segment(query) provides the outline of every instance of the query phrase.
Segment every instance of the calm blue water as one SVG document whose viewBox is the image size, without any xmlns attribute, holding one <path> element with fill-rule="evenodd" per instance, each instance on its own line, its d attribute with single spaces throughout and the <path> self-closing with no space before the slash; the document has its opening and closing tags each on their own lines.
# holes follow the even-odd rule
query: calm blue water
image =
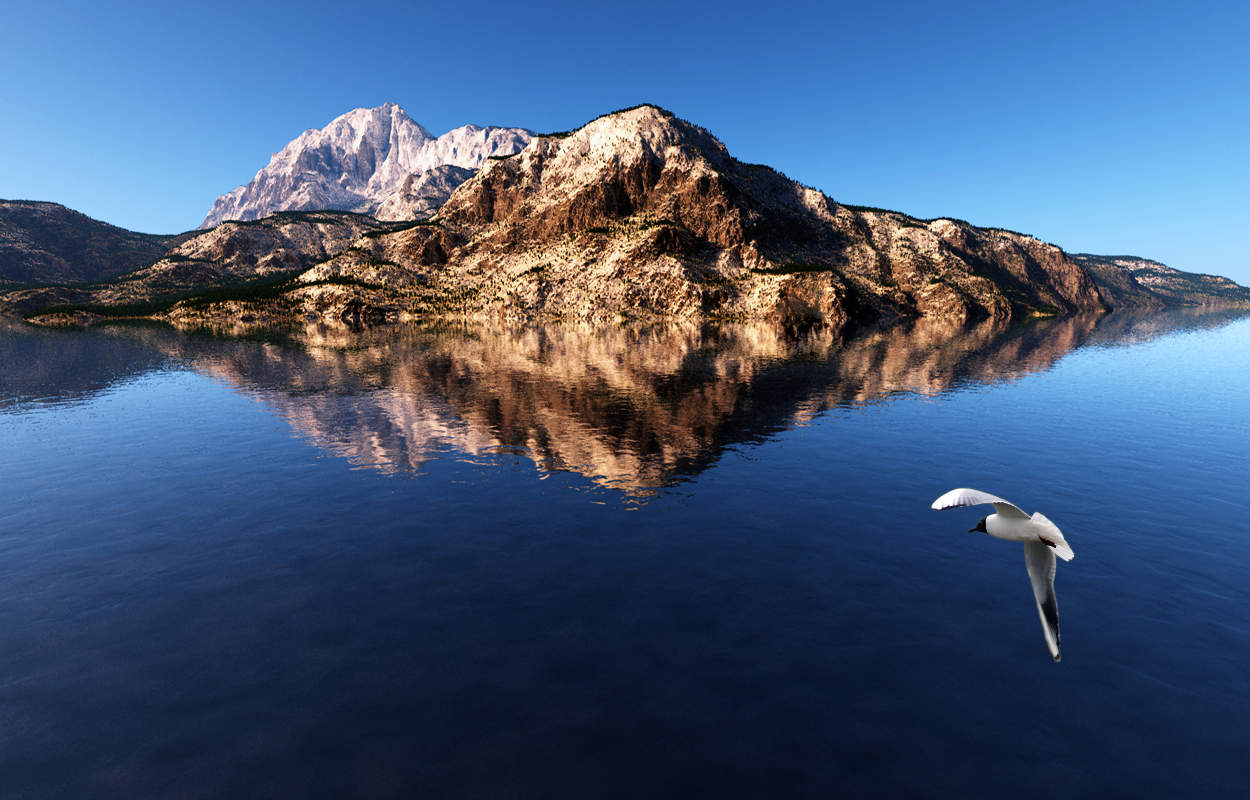
<svg viewBox="0 0 1250 800">
<path fill-rule="evenodd" d="M 1250 720 L 1250 319 L 1115 318 L 960 331 L 931 326 L 837 343 L 816 337 L 788 343 L 766 329 L 413 329 L 354 337 L 331 332 L 229 341 L 127 325 L 77 333 L 0 327 L 0 796 L 10 797 L 616 797 L 693 796 L 1244 797 Z M 1058 522 L 1078 555 L 1057 574 L 1064 661 L 1048 658 L 1019 546 L 966 532 L 985 510 L 929 511 L 934 496 L 964 484 L 1001 494 Z"/>
</svg>

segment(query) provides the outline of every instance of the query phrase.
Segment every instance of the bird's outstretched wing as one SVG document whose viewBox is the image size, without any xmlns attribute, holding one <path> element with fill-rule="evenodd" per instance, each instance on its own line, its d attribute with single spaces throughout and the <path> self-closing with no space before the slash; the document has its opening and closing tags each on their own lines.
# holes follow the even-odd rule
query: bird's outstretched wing
<svg viewBox="0 0 1250 800">
<path fill-rule="evenodd" d="M 997 513 L 1002 516 L 1024 519 L 1030 519 L 1029 515 L 1013 504 L 999 497 L 973 489 L 965 488 L 956 488 L 942 495 L 932 503 L 931 508 L 937 510 L 985 504 L 993 504 Z"/>
<path fill-rule="evenodd" d="M 1057 526 L 1047 518 L 1039 512 L 1035 512 L 1031 518 L 1032 522 L 1046 532 L 1042 536 L 1049 541 L 1056 555 L 1067 562 L 1074 559 L 1074 552 Z"/>
<path fill-rule="evenodd" d="M 1026 565 L 1048 649 L 1056 662 L 1060 661 L 1060 636 L 1057 603 L 1053 583 L 1056 570 L 1056 560 L 1054 550 L 1044 542 L 1026 542 L 1024 546 Z"/>
</svg>

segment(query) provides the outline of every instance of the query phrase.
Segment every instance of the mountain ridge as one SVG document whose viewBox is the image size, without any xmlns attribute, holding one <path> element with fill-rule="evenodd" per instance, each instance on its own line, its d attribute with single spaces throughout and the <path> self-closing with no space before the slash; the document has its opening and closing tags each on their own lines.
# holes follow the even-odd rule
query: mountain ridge
<svg viewBox="0 0 1250 800">
<path fill-rule="evenodd" d="M 1136 256 L 1072 253 L 1071 258 L 1091 272 L 1110 301 L 1120 307 L 1158 309 L 1177 304 L 1208 305 L 1221 305 L 1231 303 L 1250 303 L 1250 290 L 1223 276 L 1185 272 L 1151 259 Z"/>
<path fill-rule="evenodd" d="M 93 218 L 57 203 L 45 201 L 0 199 L 0 282 L 21 283 L 63 283 L 93 281 L 111 278 L 152 262 L 186 234 L 154 234 L 131 231 Z"/>
<path fill-rule="evenodd" d="M 943 217 L 923 221 L 897 211 L 843 204 L 764 165 L 740 163 L 709 131 L 647 104 L 599 116 L 575 131 L 535 136 L 516 154 L 487 157 L 476 173 L 425 183 L 449 195 L 430 220 L 412 221 L 417 203 L 430 211 L 439 201 L 417 196 L 425 174 L 409 173 L 401 187 L 407 222 L 388 222 L 345 211 L 285 211 L 254 221 L 231 221 L 185 240 L 158 261 L 95 289 L 29 290 L 0 296 L 0 305 L 25 314 L 57 306 L 108 314 L 111 306 L 145 307 L 181 324 L 213 326 L 303 318 L 364 323 L 445 316 L 612 321 L 660 317 L 771 320 L 787 326 L 833 326 L 921 317 L 957 322 L 1104 311 L 1110 306 L 1157 308 L 1189 304 L 1250 307 L 1250 291 L 1227 280 L 1164 268 L 1170 284 L 1131 279 L 1134 267 L 1117 257 L 1075 256 L 1029 235 Z M 1223 291 L 1193 294 L 1206 286 Z"/>
<path fill-rule="evenodd" d="M 533 136 L 526 129 L 463 125 L 437 137 L 414 120 L 396 103 L 387 103 L 374 108 L 358 108 L 341 115 L 323 127 L 306 130 L 273 155 L 249 182 L 218 197 L 199 227 L 206 229 L 229 219 L 252 220 L 282 210 L 341 210 L 372 214 L 389 201 L 406 180 L 445 165 L 474 170 L 488 157 L 501 152 L 516 152 Z M 405 208 L 402 203 L 390 202 L 391 207 Z"/>
<path fill-rule="evenodd" d="M 859 214 L 765 166 L 741 163 L 709 132 L 658 107 L 646 104 L 599 117 L 574 132 L 535 137 L 517 156 L 490 161 L 453 194 L 428 225 L 373 238 L 368 249 L 374 259 L 392 265 L 380 270 L 348 254 L 313 267 L 307 278 L 321 282 L 337 278 L 386 289 L 373 295 L 357 286 L 354 301 L 399 306 L 399 315 L 455 309 L 458 313 L 605 319 L 616 314 L 751 317 L 773 316 L 789 324 L 823 322 L 841 326 L 851 317 L 943 316 L 963 320 L 978 316 L 1008 317 L 1015 313 L 1048 313 L 1105 308 L 1091 277 L 1054 247 L 1036 240 L 939 220 L 928 227 L 902 214 Z"/>
</svg>

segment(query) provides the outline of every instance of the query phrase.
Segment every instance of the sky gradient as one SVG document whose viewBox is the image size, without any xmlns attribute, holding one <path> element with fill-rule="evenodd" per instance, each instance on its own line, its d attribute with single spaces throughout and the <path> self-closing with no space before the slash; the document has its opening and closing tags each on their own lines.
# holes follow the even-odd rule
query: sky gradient
<svg viewBox="0 0 1250 800">
<path fill-rule="evenodd" d="M 466 4 L 230 3 L 174 8 L 163 2 L 4 4 L 0 16 L 0 197 L 56 201 L 113 224 L 149 232 L 173 232 L 196 227 L 217 196 L 249 180 L 286 142 L 352 108 L 396 101 L 435 135 L 465 123 L 515 125 L 540 131 L 572 129 L 601 113 L 646 100 L 708 128 L 741 160 L 766 163 L 842 202 L 893 208 L 921 217 L 946 216 L 1027 232 L 1075 252 L 1142 255 L 1187 270 L 1223 274 L 1250 285 L 1250 259 L 1244 246 L 1250 171 L 1250 7 L 1232 3 L 966 4 L 918 3 L 483 3 Z"/>
</svg>

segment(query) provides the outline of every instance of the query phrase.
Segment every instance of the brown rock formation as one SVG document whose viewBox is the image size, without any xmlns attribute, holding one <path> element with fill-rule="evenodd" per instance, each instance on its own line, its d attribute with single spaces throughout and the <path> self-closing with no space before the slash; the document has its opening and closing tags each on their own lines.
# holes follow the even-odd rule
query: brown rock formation
<svg viewBox="0 0 1250 800">
<path fill-rule="evenodd" d="M 596 320 L 660 316 L 776 320 L 788 325 L 821 323 L 839 327 L 851 320 L 924 316 L 959 321 L 1106 308 L 1091 277 L 1057 248 L 1024 235 L 979 228 L 952 220 L 918 221 L 901 214 L 845 206 L 770 169 L 735 161 L 711 134 L 651 105 L 605 116 L 568 135 L 536 137 L 519 155 L 492 161 L 454 193 L 431 223 L 371 238 L 368 263 L 346 255 L 319 265 L 300 279 L 309 284 L 349 280 L 356 284 L 348 294 L 368 305 L 386 297 L 402 316 L 445 313 Z M 299 294 L 305 309 L 320 314 L 342 307 L 344 292 L 323 289 Z"/>
</svg>

